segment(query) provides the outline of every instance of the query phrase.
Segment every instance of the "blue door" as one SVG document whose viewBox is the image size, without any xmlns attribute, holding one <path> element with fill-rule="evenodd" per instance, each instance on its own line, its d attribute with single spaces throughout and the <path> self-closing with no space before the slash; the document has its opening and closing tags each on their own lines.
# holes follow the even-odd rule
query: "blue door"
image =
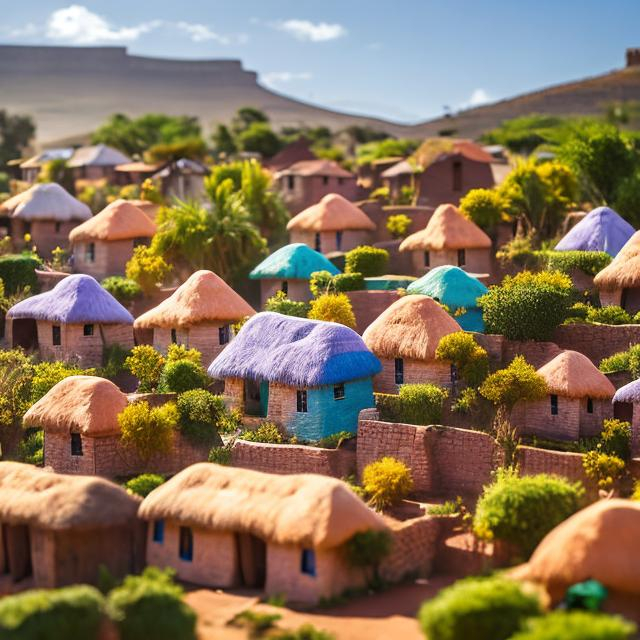
<svg viewBox="0 0 640 640">
<path fill-rule="evenodd" d="M 260 417 L 266 417 L 268 411 L 269 389 L 269 382 L 261 379 L 260 384 Z"/>
</svg>

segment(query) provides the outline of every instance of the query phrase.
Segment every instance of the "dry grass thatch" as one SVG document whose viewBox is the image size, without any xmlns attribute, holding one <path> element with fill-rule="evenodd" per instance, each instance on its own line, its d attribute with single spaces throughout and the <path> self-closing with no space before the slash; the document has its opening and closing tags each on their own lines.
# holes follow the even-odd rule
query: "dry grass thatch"
<svg viewBox="0 0 640 640">
<path fill-rule="evenodd" d="M 614 396 L 615 388 L 606 376 L 596 368 L 594 364 L 584 355 L 575 351 L 565 350 L 537 371 L 546 381 L 549 393 L 572 398 L 583 398 L 587 397 L 601 399 L 610 399 Z"/>
<path fill-rule="evenodd" d="M 402 358 L 426 361 L 435 359 L 436 349 L 442 337 L 461 330 L 459 324 L 436 302 L 429 296 L 416 294 L 402 297 L 385 310 L 365 331 L 363 335 L 364 343 L 380 358 Z"/>
<path fill-rule="evenodd" d="M 452 155 L 459 155 L 469 160 L 477 162 L 488 163 L 494 162 L 492 156 L 485 151 L 481 146 L 471 140 L 462 139 L 440 138 L 427 138 L 416 151 L 413 156 L 415 160 L 421 167 L 426 169 L 431 165 Z"/>
<path fill-rule="evenodd" d="M 363 503 L 344 482 L 330 477 L 310 474 L 276 475 L 200 462 L 185 469 L 150 494 L 143 502 L 139 511 L 140 517 L 147 520 L 167 519 L 212 530 L 251 533 L 270 543 L 327 549 L 337 547 L 360 531 L 385 529 L 385 524 L 381 517 Z"/>
<path fill-rule="evenodd" d="M 89 529 L 115 526 L 134 522 L 140 500 L 130 495 L 121 487 L 104 479 L 92 476 L 75 476 L 58 474 L 23 463 L 4 461 L 0 463 L 0 522 L 13 525 L 29 525 L 39 528 L 53 530 L 76 529 Z"/>
<path fill-rule="evenodd" d="M 400 245 L 399 251 L 459 249 L 491 248 L 491 238 L 472 221 L 464 217 L 462 213 L 452 204 L 442 204 L 437 208 L 424 229 L 408 236 Z"/>
<path fill-rule="evenodd" d="M 0 212 L 10 217 L 19 218 L 27 221 L 46 220 L 54 220 L 60 222 L 75 220 L 83 221 L 91 218 L 91 211 L 88 206 L 75 198 L 57 183 L 37 183 L 25 191 L 10 198 L 0 205 Z"/>
<path fill-rule="evenodd" d="M 343 168 L 335 161 L 324 159 L 308 159 L 306 160 L 301 160 L 290 165 L 281 171 L 279 175 L 296 175 L 306 177 L 311 177 L 316 176 L 321 177 L 325 176 L 341 178 L 355 178 L 354 174 Z"/>
<path fill-rule="evenodd" d="M 118 199 L 109 205 L 95 216 L 70 231 L 69 238 L 70 242 L 92 241 L 96 240 L 105 241 L 112 241 L 139 238 L 150 238 L 156 233 L 156 225 L 142 210 L 129 201 Z"/>
<path fill-rule="evenodd" d="M 113 382 L 99 377 L 79 375 L 66 378 L 59 382 L 26 412 L 23 419 L 24 427 L 42 427 L 45 432 L 62 433 L 78 432 L 90 437 L 104 437 L 121 433 L 116 417 L 128 404 L 127 397 Z"/>
<path fill-rule="evenodd" d="M 628 288 L 635 288 L 640 287 L 640 231 L 636 231 L 625 244 L 611 263 L 597 274 L 594 279 L 594 285 L 600 290 L 607 291 L 611 291 Z"/>
<path fill-rule="evenodd" d="M 339 194 L 332 193 L 326 195 L 317 203 L 299 213 L 291 219 L 287 225 L 287 230 L 311 231 L 315 232 L 349 230 L 375 230 L 376 226 L 370 218 L 358 207 Z"/>
<path fill-rule="evenodd" d="M 167 328 L 186 327 L 200 323 L 215 322 L 232 322 L 254 314 L 253 308 L 215 273 L 205 270 L 200 270 L 191 275 L 172 295 L 157 306 L 138 317 L 134 324 L 134 328 Z"/>
</svg>

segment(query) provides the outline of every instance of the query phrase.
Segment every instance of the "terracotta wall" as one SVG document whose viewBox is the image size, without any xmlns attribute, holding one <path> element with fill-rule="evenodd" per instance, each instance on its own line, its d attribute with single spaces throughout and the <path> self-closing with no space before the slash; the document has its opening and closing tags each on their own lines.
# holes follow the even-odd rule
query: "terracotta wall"
<svg viewBox="0 0 640 640">
<path fill-rule="evenodd" d="M 114 275 L 124 276 L 126 264 L 133 255 L 134 239 L 123 239 L 125 240 L 103 241 L 97 240 L 93 242 L 95 259 L 91 261 L 86 260 L 86 252 L 89 242 L 79 242 L 73 246 L 74 266 L 74 272 L 88 274 L 99 280 Z"/>
<path fill-rule="evenodd" d="M 561 348 L 575 350 L 584 354 L 597 366 L 603 358 L 627 349 L 632 345 L 640 343 L 640 325 L 606 325 L 572 324 L 558 327 L 554 334 L 554 340 Z"/>
<path fill-rule="evenodd" d="M 301 279 L 290 279 L 285 281 L 287 282 L 287 297 L 291 300 L 304 302 L 308 301 L 313 297 L 309 288 L 309 281 Z M 260 279 L 260 291 L 261 309 L 263 309 L 266 301 L 282 289 L 283 279 Z"/>
<path fill-rule="evenodd" d="M 487 350 L 491 363 L 494 368 L 506 366 L 518 355 L 522 355 L 529 363 L 538 369 L 564 350 L 554 342 L 522 341 L 511 341 L 501 335 L 473 333 L 478 344 Z"/>
<path fill-rule="evenodd" d="M 438 251 L 429 250 L 429 267 L 425 266 L 425 250 L 411 251 L 412 259 L 413 275 L 421 276 L 431 269 L 439 266 L 448 265 L 458 266 L 458 254 L 457 250 L 445 250 Z M 465 250 L 465 263 L 461 268 L 470 273 L 477 274 L 491 274 L 493 269 L 493 261 L 491 248 L 481 249 L 472 249 L 470 248 Z"/>
<path fill-rule="evenodd" d="M 372 239 L 372 232 L 365 230 L 351 230 L 347 229 L 342 232 L 342 236 L 340 250 L 337 246 L 337 237 L 335 231 L 324 231 L 320 232 L 320 253 L 327 254 L 338 251 L 346 252 L 358 246 L 370 244 Z M 303 243 L 315 250 L 316 246 L 315 240 L 316 233 L 312 231 L 291 230 L 290 235 L 290 243 Z"/>
<path fill-rule="evenodd" d="M 356 320 L 356 331 L 361 334 L 377 317 L 400 297 L 396 291 L 363 291 L 350 291 L 346 293 L 350 300 Z"/>
<path fill-rule="evenodd" d="M 201 354 L 201 360 L 204 367 L 208 367 L 215 358 L 222 352 L 226 345 L 220 345 L 219 330 L 223 326 L 223 323 L 208 323 L 194 325 L 187 327 L 180 327 L 176 328 L 176 343 L 181 344 L 188 348 L 196 348 Z M 158 327 L 153 329 L 153 347 L 165 355 L 169 346 L 172 342 L 170 328 Z"/>
<path fill-rule="evenodd" d="M 57 247 L 64 249 L 68 248 L 68 236 L 70 231 L 81 223 L 81 221 L 60 222 L 58 223 L 52 220 L 39 220 L 31 222 L 30 227 L 31 241 L 25 244 L 23 238 L 26 228 L 22 222 L 12 223 L 11 235 L 15 243 L 18 248 L 25 246 L 29 248 L 35 246 L 39 255 L 48 258 L 53 250 Z"/>
<path fill-rule="evenodd" d="M 580 400 L 558 396 L 558 415 L 551 415 L 550 399 L 548 396 L 538 401 L 518 403 L 514 408 L 512 416 L 512 422 L 518 429 L 521 434 L 535 435 L 542 438 L 577 440 L 580 436 Z"/>
<path fill-rule="evenodd" d="M 293 189 L 289 189 L 289 176 L 282 176 L 278 181 L 278 188 L 285 201 L 286 205 L 292 216 L 320 201 L 326 195 L 330 193 L 336 193 L 352 201 L 356 200 L 358 196 L 358 189 L 355 176 L 341 178 L 330 176 L 326 177 L 320 176 L 303 176 L 295 175 L 293 179 Z"/>
<path fill-rule="evenodd" d="M 421 361 L 404 359 L 404 384 L 421 383 L 430 383 L 447 388 L 451 388 L 451 365 L 447 362 L 435 361 Z M 395 359 L 383 358 L 379 357 L 383 368 L 381 373 L 375 376 L 373 380 L 375 392 L 397 394 L 399 386 L 395 382 Z"/>
<path fill-rule="evenodd" d="M 412 220 L 407 232 L 407 236 L 425 228 L 434 211 L 433 207 L 426 206 L 394 205 L 383 206 L 378 200 L 368 200 L 357 204 L 371 219 L 376 225 L 377 229 L 373 236 L 373 242 L 382 242 L 394 240 L 393 239 L 386 227 L 389 216 L 402 214 L 407 216 Z"/>
</svg>

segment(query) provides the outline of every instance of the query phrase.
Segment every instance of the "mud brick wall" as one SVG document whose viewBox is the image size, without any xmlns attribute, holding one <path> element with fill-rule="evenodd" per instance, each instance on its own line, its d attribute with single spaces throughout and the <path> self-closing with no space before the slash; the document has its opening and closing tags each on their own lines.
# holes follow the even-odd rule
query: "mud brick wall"
<svg viewBox="0 0 640 640">
<path fill-rule="evenodd" d="M 325 449 L 301 445 L 281 445 L 252 442 L 237 440 L 232 448 L 232 466 L 279 474 L 312 473 L 340 478 L 344 478 L 355 473 L 356 467 L 356 455 L 354 451 L 343 449 Z"/>
<path fill-rule="evenodd" d="M 400 297 L 396 291 L 371 291 L 361 290 L 345 292 L 351 302 L 356 321 L 356 331 L 360 334 L 385 310 Z"/>
<path fill-rule="evenodd" d="M 606 325 L 572 324 L 558 327 L 554 334 L 554 340 L 561 348 L 574 350 L 583 353 L 597 366 L 603 358 L 627 349 L 634 344 L 640 343 L 640 325 Z"/>
<path fill-rule="evenodd" d="M 538 368 L 550 361 L 566 347 L 561 347 L 554 342 L 518 341 L 509 340 L 502 335 L 473 333 L 474 338 L 488 353 L 492 367 L 497 368 L 508 365 L 516 355 L 523 355 L 529 363 Z"/>
</svg>

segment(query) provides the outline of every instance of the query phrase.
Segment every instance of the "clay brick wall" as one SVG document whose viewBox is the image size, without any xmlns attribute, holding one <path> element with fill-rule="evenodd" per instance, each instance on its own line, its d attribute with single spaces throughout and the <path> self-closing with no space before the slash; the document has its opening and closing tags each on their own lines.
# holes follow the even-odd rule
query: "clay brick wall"
<svg viewBox="0 0 640 640">
<path fill-rule="evenodd" d="M 561 348 L 574 350 L 585 354 L 597 367 L 602 359 L 618 352 L 626 350 L 632 345 L 640 343 L 640 325 L 606 325 L 572 324 L 558 327 L 554 334 L 554 340 Z"/>
<path fill-rule="evenodd" d="M 420 250 L 412 252 L 413 275 L 421 276 L 431 269 L 439 266 L 448 265 L 458 265 L 458 254 L 457 250 L 453 250 L 429 251 L 430 261 L 429 268 L 424 265 L 424 251 Z M 490 247 L 485 249 L 466 249 L 465 254 L 465 264 L 462 268 L 469 273 L 484 274 L 491 274 L 493 265 Z"/>
<path fill-rule="evenodd" d="M 54 220 L 43 220 L 31 222 L 31 241 L 28 246 L 36 246 L 39 254 L 47 258 L 55 248 L 59 246 L 65 250 L 68 246 L 68 237 L 69 233 L 75 226 L 79 225 L 81 221 L 73 221 L 56 223 Z M 12 236 L 20 241 L 24 234 L 18 236 Z"/>
<path fill-rule="evenodd" d="M 380 202 L 376 200 L 368 200 L 357 204 L 370 218 L 376 225 L 377 228 L 375 232 L 372 240 L 377 243 L 394 240 L 386 228 L 388 218 L 393 215 L 403 214 L 407 216 L 412 220 L 407 232 L 407 235 L 414 233 L 425 228 L 434 211 L 433 207 L 426 206 L 394 205 L 382 206 Z"/>
<path fill-rule="evenodd" d="M 340 178 L 329 175 L 326 179 L 322 176 L 307 176 L 295 175 L 293 179 L 293 189 L 288 189 L 288 176 L 282 176 L 279 181 L 279 189 L 292 216 L 320 201 L 326 195 L 330 193 L 337 193 L 349 200 L 353 201 L 357 199 L 358 189 L 355 176 Z"/>
<path fill-rule="evenodd" d="M 493 367 L 500 367 L 508 365 L 516 355 L 523 355 L 528 362 L 538 369 L 564 350 L 554 342 L 522 341 L 511 341 L 501 335 L 474 333 L 474 337 L 480 346 L 486 349 Z"/>
<path fill-rule="evenodd" d="M 219 328 L 223 326 L 223 323 L 208 323 L 206 324 L 199 324 L 188 327 L 182 327 L 176 328 L 176 343 L 181 344 L 188 348 L 196 348 L 201 354 L 201 360 L 204 367 L 208 367 L 211 363 L 222 351 L 226 345 L 221 345 L 219 339 Z M 158 327 L 153 329 L 153 347 L 165 355 L 169 346 L 172 342 L 170 328 Z"/>
<path fill-rule="evenodd" d="M 346 293 L 351 302 L 354 314 L 356 318 L 356 331 L 360 334 L 385 310 L 399 298 L 397 291 L 363 291 L 350 291 Z"/>
<path fill-rule="evenodd" d="M 558 415 L 551 415 L 550 398 L 548 396 L 538 401 L 517 403 L 512 414 L 512 424 L 516 426 L 521 434 L 535 435 L 544 438 L 574 440 L 578 440 L 580 436 L 580 400 L 558 396 Z"/>
<path fill-rule="evenodd" d="M 404 384 L 423 383 L 430 383 L 447 388 L 451 388 L 451 368 L 449 363 L 437 361 L 421 361 L 404 359 Z M 375 392 L 397 394 L 399 386 L 395 382 L 395 359 L 380 358 L 383 368 L 380 374 L 376 375 L 373 380 Z"/>
<path fill-rule="evenodd" d="M 312 473 L 340 478 L 344 478 L 355 473 L 356 467 L 356 456 L 355 451 L 344 449 L 324 449 L 301 445 L 279 445 L 236 440 L 232 452 L 232 466 L 279 474 Z"/>
<path fill-rule="evenodd" d="M 94 246 L 95 260 L 89 262 L 86 258 L 87 245 L 91 242 L 79 242 L 73 246 L 74 266 L 74 272 L 89 274 L 99 280 L 114 275 L 124 275 L 126 264 L 133 255 L 134 239 L 122 239 L 124 240 L 104 241 L 97 240 L 93 242 Z"/>
<path fill-rule="evenodd" d="M 297 301 L 307 302 L 313 297 L 309 288 L 309 281 L 301 279 L 290 279 L 286 281 L 287 283 L 287 296 L 290 300 Z M 260 279 L 260 292 L 261 308 L 263 308 L 267 300 L 275 295 L 282 287 L 283 279 Z"/>
</svg>

